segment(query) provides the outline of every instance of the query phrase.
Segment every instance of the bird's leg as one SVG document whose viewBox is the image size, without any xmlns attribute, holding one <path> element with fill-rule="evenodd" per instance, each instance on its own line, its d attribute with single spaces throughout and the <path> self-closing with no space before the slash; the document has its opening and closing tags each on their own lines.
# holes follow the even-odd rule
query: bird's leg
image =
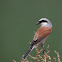
<svg viewBox="0 0 62 62">
<path fill-rule="evenodd" d="M 40 46 L 42 47 L 43 51 L 44 54 L 46 51 L 44 48 L 44 46 L 41 42 Z"/>
</svg>

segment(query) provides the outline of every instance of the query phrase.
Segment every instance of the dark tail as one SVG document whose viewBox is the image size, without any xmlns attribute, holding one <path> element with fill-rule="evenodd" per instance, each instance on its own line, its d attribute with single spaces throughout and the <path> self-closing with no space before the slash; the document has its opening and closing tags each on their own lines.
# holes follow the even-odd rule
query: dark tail
<svg viewBox="0 0 62 62">
<path fill-rule="evenodd" d="M 34 46 L 31 45 L 29 49 L 26 53 L 23 58 L 25 59 L 32 50 L 33 50 Z"/>
<path fill-rule="evenodd" d="M 30 48 L 26 53 L 23 58 L 25 59 L 31 51 L 33 49 Z"/>
<path fill-rule="evenodd" d="M 29 49 L 26 53 L 23 58 L 25 59 L 32 50 L 33 50 L 34 46 L 34 39 L 30 45 L 30 48 Z"/>
</svg>

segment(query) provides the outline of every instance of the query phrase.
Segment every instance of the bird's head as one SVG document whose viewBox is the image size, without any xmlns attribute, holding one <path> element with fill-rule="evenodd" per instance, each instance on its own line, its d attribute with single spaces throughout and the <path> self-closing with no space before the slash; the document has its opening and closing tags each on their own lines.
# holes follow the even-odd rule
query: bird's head
<svg viewBox="0 0 62 62">
<path fill-rule="evenodd" d="M 36 23 L 37 25 L 40 24 L 41 26 L 42 27 L 52 27 L 52 25 L 50 21 L 46 18 L 42 18 Z"/>
</svg>

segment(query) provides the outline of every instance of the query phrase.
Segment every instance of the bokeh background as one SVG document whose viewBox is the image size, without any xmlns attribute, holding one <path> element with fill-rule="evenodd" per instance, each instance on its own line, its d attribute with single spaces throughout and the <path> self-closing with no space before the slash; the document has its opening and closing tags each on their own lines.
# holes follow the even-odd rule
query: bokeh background
<svg viewBox="0 0 62 62">
<path fill-rule="evenodd" d="M 39 25 L 36 26 L 36 23 L 39 19 L 44 17 L 49 19 L 53 25 L 53 29 L 51 34 L 45 43 L 45 49 L 49 43 L 50 47 L 49 49 L 50 51 L 50 55 L 52 58 L 52 62 L 53 62 L 53 58 L 56 57 L 56 53 L 55 55 L 54 52 L 55 50 L 59 52 L 61 60 L 62 62 L 62 1 L 60 0 L 1 0 L 0 3 L 0 62 L 12 62 L 13 59 L 17 61 L 18 62 L 20 62 L 22 57 L 22 55 L 24 55 L 28 49 L 29 47 L 29 42 L 31 42 L 33 38 L 34 34 L 34 30 L 35 32 L 39 27 Z M 34 49 L 33 52 L 30 53 L 34 56 L 36 56 L 33 54 L 35 54 L 34 50 L 35 51 Z M 28 57 L 28 59 L 34 61 L 32 62 L 36 62 L 36 61 Z"/>
</svg>

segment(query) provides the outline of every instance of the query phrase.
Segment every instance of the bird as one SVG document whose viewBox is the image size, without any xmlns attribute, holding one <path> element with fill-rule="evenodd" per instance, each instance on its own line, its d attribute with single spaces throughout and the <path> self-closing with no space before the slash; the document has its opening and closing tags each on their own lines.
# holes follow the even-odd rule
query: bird
<svg viewBox="0 0 62 62">
<path fill-rule="evenodd" d="M 37 46 L 39 46 L 37 45 L 43 46 L 43 45 L 45 41 L 48 37 L 52 31 L 52 23 L 48 20 L 50 19 L 45 18 L 41 18 L 36 24 L 36 25 L 40 25 L 39 29 L 36 31 L 32 41 L 28 50 L 24 56 L 23 57 L 24 60 L 32 50 Z"/>
</svg>

